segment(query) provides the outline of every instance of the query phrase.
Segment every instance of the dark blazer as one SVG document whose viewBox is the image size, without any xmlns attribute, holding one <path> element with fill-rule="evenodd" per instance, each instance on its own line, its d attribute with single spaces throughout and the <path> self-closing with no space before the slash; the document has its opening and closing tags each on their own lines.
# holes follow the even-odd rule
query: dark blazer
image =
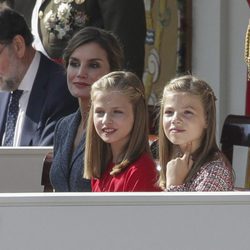
<svg viewBox="0 0 250 250">
<path fill-rule="evenodd" d="M 90 181 L 82 178 L 83 174 L 83 163 L 85 147 L 85 133 L 84 135 L 75 151 L 73 153 L 73 147 L 74 141 L 81 118 L 80 109 L 77 112 L 61 119 L 56 126 L 55 132 L 54 155 L 52 165 L 50 172 L 50 179 L 53 187 L 55 191 L 64 192 L 76 192 L 91 191 Z"/>
<path fill-rule="evenodd" d="M 76 10 L 77 16 L 84 17 L 80 23 L 80 28 L 85 26 L 93 26 L 112 31 L 120 40 L 124 48 L 125 60 L 125 68 L 134 72 L 140 77 L 142 77 L 144 66 L 144 47 L 146 31 L 146 26 L 144 2 L 143 0 L 86 0 L 80 4 L 76 4 L 74 0 L 71 4 L 74 10 Z M 49 32 L 45 27 L 44 18 L 48 12 L 52 10 L 55 14 L 59 5 L 54 3 L 54 0 L 44 0 L 40 8 L 40 17 L 38 22 L 40 37 L 46 51 L 51 58 L 57 58 L 61 56 L 63 48 L 67 45 L 67 39 L 57 40 L 53 32 Z M 79 25 L 76 25 L 71 29 L 68 39 L 79 29 Z M 72 20 L 79 20 L 74 17 Z"/>
<path fill-rule="evenodd" d="M 53 145 L 53 139 L 56 122 L 62 117 L 74 112 L 78 107 L 78 102 L 76 98 L 72 97 L 67 87 L 66 76 L 65 72 L 62 66 L 53 62 L 43 55 L 41 53 L 41 58 L 37 74 L 33 85 L 28 103 L 24 121 L 23 130 L 21 137 L 21 146 L 46 146 Z M 0 142 L 1 144 L 5 126 L 8 102 L 10 95 L 8 92 L 0 92 Z"/>
</svg>

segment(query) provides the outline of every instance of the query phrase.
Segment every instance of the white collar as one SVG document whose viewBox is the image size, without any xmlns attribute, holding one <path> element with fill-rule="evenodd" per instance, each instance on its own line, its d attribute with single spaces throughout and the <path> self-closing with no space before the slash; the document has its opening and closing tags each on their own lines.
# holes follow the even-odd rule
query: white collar
<svg viewBox="0 0 250 250">
<path fill-rule="evenodd" d="M 31 90 L 33 86 L 34 81 L 37 74 L 38 69 L 40 62 L 41 56 L 39 52 L 36 52 L 32 61 L 27 71 L 18 88 L 19 89 L 26 91 L 31 91 Z"/>
</svg>

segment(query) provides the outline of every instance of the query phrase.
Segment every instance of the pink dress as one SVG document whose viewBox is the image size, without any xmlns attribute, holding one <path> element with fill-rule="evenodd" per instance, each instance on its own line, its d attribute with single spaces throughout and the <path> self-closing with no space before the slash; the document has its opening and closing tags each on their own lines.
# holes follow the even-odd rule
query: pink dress
<svg viewBox="0 0 250 250">
<path fill-rule="evenodd" d="M 219 157 L 215 160 L 205 164 L 201 167 L 198 173 L 188 182 L 181 185 L 174 186 L 174 185 L 166 189 L 170 192 L 177 191 L 233 191 L 234 186 L 233 183 L 233 171 L 231 165 L 227 164 L 227 163 L 220 153 L 217 153 Z"/>
</svg>

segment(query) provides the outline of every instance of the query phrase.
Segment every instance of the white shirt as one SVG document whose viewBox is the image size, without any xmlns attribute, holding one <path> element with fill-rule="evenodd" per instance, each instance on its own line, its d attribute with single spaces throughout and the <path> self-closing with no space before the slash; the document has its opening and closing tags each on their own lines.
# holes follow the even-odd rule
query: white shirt
<svg viewBox="0 0 250 250">
<path fill-rule="evenodd" d="M 20 146 L 21 137 L 23 128 L 24 120 L 30 95 L 38 69 L 41 57 L 40 53 L 36 52 L 34 57 L 27 71 L 18 88 L 19 90 L 23 90 L 23 93 L 19 101 L 19 113 L 18 115 L 16 124 L 14 138 L 13 143 L 13 147 Z M 4 141 L 4 137 L 3 135 L 3 139 Z"/>
</svg>

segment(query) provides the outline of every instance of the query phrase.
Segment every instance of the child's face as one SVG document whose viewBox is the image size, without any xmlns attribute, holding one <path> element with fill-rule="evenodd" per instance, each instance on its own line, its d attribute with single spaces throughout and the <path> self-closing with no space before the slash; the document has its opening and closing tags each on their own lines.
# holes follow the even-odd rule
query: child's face
<svg viewBox="0 0 250 250">
<path fill-rule="evenodd" d="M 106 51 L 100 47 L 96 42 L 92 42 L 90 43 L 84 44 L 80 46 L 76 49 L 74 51 L 71 55 L 69 59 L 69 63 L 67 69 L 67 77 L 68 87 L 72 95 L 79 98 L 85 99 L 90 97 L 90 93 L 91 85 L 97 80 L 104 75 L 110 72 L 110 66 L 108 60 Z"/>
<path fill-rule="evenodd" d="M 170 91 L 166 92 L 163 112 L 163 126 L 164 132 L 167 137 L 173 144 L 178 145 L 183 149 L 187 143 L 192 142 L 192 152 L 194 152 L 200 145 L 203 133 L 207 126 L 206 121 L 206 117 L 204 113 L 204 109 L 200 97 L 189 93 L 183 92 L 178 92 Z"/>
<path fill-rule="evenodd" d="M 98 134 L 105 143 L 110 143 L 114 155 L 115 150 L 119 155 L 124 145 L 129 141 L 130 135 L 134 122 L 133 106 L 125 95 L 118 91 L 98 91 L 94 94 L 94 98 L 92 103 L 93 107 L 93 112 L 94 125 L 96 130 Z"/>
</svg>

